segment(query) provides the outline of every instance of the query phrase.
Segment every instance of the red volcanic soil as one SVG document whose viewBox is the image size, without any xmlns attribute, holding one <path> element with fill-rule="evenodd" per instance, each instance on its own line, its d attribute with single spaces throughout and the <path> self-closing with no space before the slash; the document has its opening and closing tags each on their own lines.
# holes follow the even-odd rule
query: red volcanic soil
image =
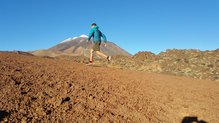
<svg viewBox="0 0 219 123">
<path fill-rule="evenodd" d="M 215 81 L 198 80 L 189 78 L 151 73 L 141 72 L 122 70 L 104 67 L 97 67 L 87 66 L 83 64 L 58 59 L 38 57 L 25 54 L 21 54 L 1 52 L 0 57 L 0 122 L 58 122 L 62 123 L 67 122 L 121 122 L 158 123 L 185 123 L 190 120 L 214 123 L 219 123 L 219 83 Z"/>
</svg>

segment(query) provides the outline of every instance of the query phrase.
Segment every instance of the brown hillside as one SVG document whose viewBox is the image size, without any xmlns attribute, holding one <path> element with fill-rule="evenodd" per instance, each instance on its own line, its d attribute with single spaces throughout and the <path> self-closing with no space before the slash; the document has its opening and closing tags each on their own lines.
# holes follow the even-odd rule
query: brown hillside
<svg viewBox="0 0 219 123">
<path fill-rule="evenodd" d="M 0 122 L 60 122 L 64 123 L 71 122 L 97 122 L 101 123 L 108 122 L 125 122 L 148 123 L 181 123 L 185 123 L 191 119 L 205 122 L 214 123 L 219 122 L 219 83 L 215 81 L 200 80 L 152 73 L 122 70 L 104 67 L 97 67 L 87 66 L 81 63 L 71 62 L 73 61 L 59 59 L 33 56 L 25 54 L 1 52 L 0 55 L 0 103 Z"/>
<path fill-rule="evenodd" d="M 37 56 L 47 56 L 54 57 L 62 55 L 75 56 L 84 56 L 88 57 L 89 55 L 90 50 L 93 45 L 92 41 L 86 44 L 87 38 L 81 37 L 77 37 L 79 38 L 72 39 L 66 42 L 62 42 L 48 49 L 44 50 L 40 50 L 32 51 L 31 53 Z M 113 43 L 108 41 L 107 44 L 107 45 L 105 48 L 102 44 L 101 47 L 101 51 L 106 54 L 108 55 L 112 55 L 113 56 L 118 55 L 131 56 L 131 54 L 130 54 L 126 51 L 115 44 Z"/>
<path fill-rule="evenodd" d="M 219 81 L 219 49 L 211 51 L 189 50 L 178 50 L 174 49 L 172 50 L 168 50 L 165 52 L 161 52 L 160 54 L 156 55 L 150 52 L 139 52 L 132 57 L 132 58 L 121 56 L 119 56 L 115 57 L 111 65 L 113 67 L 125 69 L 135 70 L 140 71 L 144 71 L 160 73 L 175 75 L 180 76 L 185 76 L 194 78 L 199 79 L 205 79 L 210 80 Z"/>
</svg>

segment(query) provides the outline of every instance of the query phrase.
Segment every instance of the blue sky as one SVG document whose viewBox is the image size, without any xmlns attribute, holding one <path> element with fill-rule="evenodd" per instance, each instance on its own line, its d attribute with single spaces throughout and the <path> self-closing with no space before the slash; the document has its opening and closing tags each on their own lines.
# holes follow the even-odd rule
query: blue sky
<svg viewBox="0 0 219 123">
<path fill-rule="evenodd" d="M 121 47 L 133 54 L 139 51 L 151 51 L 155 53 L 169 49 L 177 48 L 178 49 L 191 49 L 211 50 L 219 48 L 219 0 L 0 0 L 0 50 L 21 50 L 26 51 L 50 48 L 66 38 L 78 36 L 82 34 L 88 34 L 90 30 L 90 24 L 95 22 L 100 26 L 100 30 L 106 35 L 109 41 L 112 41 Z"/>
</svg>

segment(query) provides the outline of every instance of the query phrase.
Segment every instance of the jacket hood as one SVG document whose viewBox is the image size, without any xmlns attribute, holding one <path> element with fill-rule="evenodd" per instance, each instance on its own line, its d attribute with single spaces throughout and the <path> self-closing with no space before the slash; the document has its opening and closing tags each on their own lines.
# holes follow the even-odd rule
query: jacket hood
<svg viewBox="0 0 219 123">
<path fill-rule="evenodd" d="M 98 26 L 94 26 L 93 29 L 99 29 L 99 27 Z"/>
</svg>

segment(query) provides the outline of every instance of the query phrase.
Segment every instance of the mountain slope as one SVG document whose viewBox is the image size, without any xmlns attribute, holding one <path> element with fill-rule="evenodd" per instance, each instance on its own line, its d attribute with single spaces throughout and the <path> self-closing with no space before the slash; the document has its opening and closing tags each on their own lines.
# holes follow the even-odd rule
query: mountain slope
<svg viewBox="0 0 219 123">
<path fill-rule="evenodd" d="M 58 60 L 54 58 L 45 58 L 28 55 L 22 55 L 15 53 L 0 53 L 0 101 L 0 112 L 1 114 L 0 121 L 9 122 L 96 122 L 104 123 L 107 122 L 125 122 L 148 123 L 176 123 L 185 122 L 192 119 L 211 123 L 215 123 L 219 122 L 219 83 L 214 81 L 195 80 L 188 78 L 148 73 L 144 72 L 128 71 L 102 67 L 90 67 L 86 65 L 64 60 Z"/>
<path fill-rule="evenodd" d="M 81 35 L 83 36 L 71 38 L 67 39 L 56 45 L 46 50 L 33 51 L 32 54 L 39 56 L 53 56 L 51 57 L 62 55 L 79 56 L 84 56 L 88 57 L 89 55 L 89 51 L 93 45 L 92 42 L 86 43 L 87 39 L 86 35 Z M 118 55 L 131 56 L 131 54 L 130 54 L 126 51 L 115 44 L 111 42 L 107 42 L 107 47 L 105 47 L 101 45 L 101 51 L 108 55 L 113 55 L 111 56 Z"/>
</svg>

